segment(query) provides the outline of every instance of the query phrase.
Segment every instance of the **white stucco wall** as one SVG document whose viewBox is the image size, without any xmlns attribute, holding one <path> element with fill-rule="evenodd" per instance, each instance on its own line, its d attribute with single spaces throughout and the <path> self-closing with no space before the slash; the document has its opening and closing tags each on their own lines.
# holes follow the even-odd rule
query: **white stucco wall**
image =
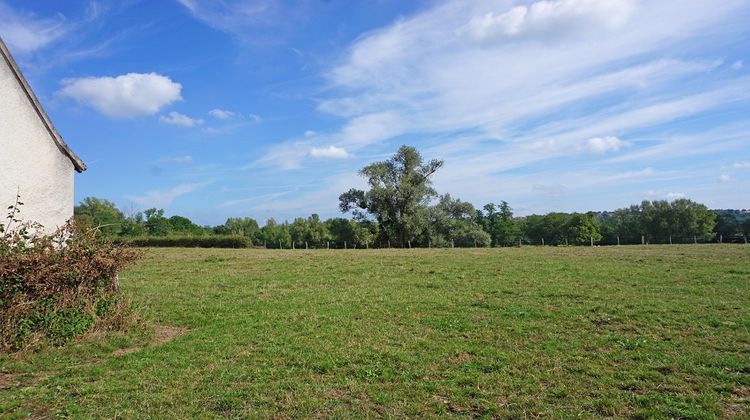
<svg viewBox="0 0 750 420">
<path fill-rule="evenodd" d="M 74 166 L 68 157 L 62 153 L 53 140 L 4 58 L 0 55 L 0 218 L 5 222 L 6 208 L 14 203 L 17 190 L 21 195 L 21 201 L 25 203 L 21 208 L 21 217 L 25 220 L 41 223 L 48 231 L 52 231 L 66 222 L 73 214 L 73 204 Z"/>
</svg>

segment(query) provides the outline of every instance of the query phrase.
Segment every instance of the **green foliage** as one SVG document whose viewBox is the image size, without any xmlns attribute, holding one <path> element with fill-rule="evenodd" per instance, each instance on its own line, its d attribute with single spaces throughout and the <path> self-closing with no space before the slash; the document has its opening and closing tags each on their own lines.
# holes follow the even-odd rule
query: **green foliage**
<svg viewBox="0 0 750 420">
<path fill-rule="evenodd" d="M 145 237 L 120 240 L 126 244 L 137 247 L 170 247 L 193 248 L 248 248 L 253 245 L 248 238 L 244 236 L 230 235 L 213 235 L 209 236 L 177 236 Z"/>
<path fill-rule="evenodd" d="M 146 219 L 145 224 L 145 228 L 149 236 L 166 236 L 170 234 L 172 227 L 170 221 L 164 215 L 164 210 L 162 209 L 151 208 L 144 211 Z"/>
<path fill-rule="evenodd" d="M 484 213 L 478 210 L 477 216 L 485 231 L 490 235 L 492 244 L 499 246 L 514 246 L 518 244 L 518 240 L 522 234 L 522 227 L 520 221 L 514 219 L 512 210 L 506 201 L 501 201 L 498 207 L 491 203 L 484 206 Z"/>
<path fill-rule="evenodd" d="M 671 238 L 686 241 L 694 239 L 701 241 L 708 241 L 714 238 L 714 228 L 716 224 L 716 214 L 703 205 L 687 199 L 680 199 L 669 202 L 664 200 L 652 201 L 644 201 L 639 205 L 635 205 L 614 211 L 608 224 L 607 233 L 618 235 L 625 241 L 631 243 L 639 243 L 642 235 L 648 242 L 657 243 L 667 243 Z"/>
<path fill-rule="evenodd" d="M 278 224 L 273 217 L 267 220 L 265 227 L 261 228 L 263 240 L 267 248 L 291 248 L 292 244 L 292 238 L 290 232 L 289 226 L 286 222 L 282 224 Z"/>
<path fill-rule="evenodd" d="M 320 246 L 326 241 L 330 239 L 330 234 L 326 226 L 321 220 L 318 214 L 313 214 L 306 219 L 304 218 L 296 218 L 289 228 L 292 241 L 301 245 L 306 243 L 310 246 Z"/>
<path fill-rule="evenodd" d="M 445 247 L 453 245 L 460 247 L 479 246 L 484 247 L 489 245 L 491 240 L 490 234 L 484 231 L 482 227 L 475 219 L 476 211 L 470 203 L 452 198 L 448 193 L 439 198 L 438 203 L 434 206 L 426 209 L 427 227 L 423 236 L 420 241 L 420 245 L 425 246 Z"/>
<path fill-rule="evenodd" d="M 246 237 L 254 244 L 258 244 L 263 242 L 263 237 L 259 225 L 255 219 L 247 217 L 242 217 L 240 218 L 228 218 L 224 224 L 215 228 L 214 231 L 219 234 L 237 235 Z"/>
<path fill-rule="evenodd" d="M 431 184 L 430 178 L 444 163 L 440 160 L 424 161 L 420 153 L 414 147 L 402 146 L 395 155 L 385 161 L 373 163 L 364 167 L 359 174 L 367 179 L 369 191 L 352 189 L 339 196 L 341 212 L 352 212 L 356 219 L 363 220 L 373 217 L 377 220 L 383 240 L 390 240 L 403 247 L 409 240 L 413 240 L 423 233 L 426 228 L 425 210 L 430 200 L 437 195 Z"/>
<path fill-rule="evenodd" d="M 82 227 L 89 227 L 94 228 L 99 227 L 99 231 L 109 236 L 115 236 L 121 232 L 122 226 L 125 221 L 125 217 L 122 212 L 118 209 L 114 203 L 108 200 L 94 197 L 85 197 L 78 205 L 74 207 L 74 215 L 77 223 Z"/>
<path fill-rule="evenodd" d="M 182 216 L 175 215 L 168 219 L 169 223 L 169 232 L 175 235 L 186 235 L 201 236 L 205 234 L 204 230 L 199 226 L 195 224 L 187 218 Z"/>
<path fill-rule="evenodd" d="M 55 344 L 59 344 L 89 330 L 95 320 L 105 315 L 104 311 L 95 311 L 101 301 L 114 298 L 118 291 L 116 277 L 119 270 L 136 259 L 138 255 L 132 250 L 115 245 L 96 229 L 77 229 L 71 221 L 49 236 L 36 225 L 16 225 L 19 203 L 9 213 L 8 220 L 0 225 L 0 312 L 0 350 L 22 348 L 38 336 Z"/>
<path fill-rule="evenodd" d="M 574 213 L 568 220 L 566 226 L 566 237 L 571 245 L 589 245 L 593 240 L 593 243 L 598 243 L 601 241 L 602 237 L 598 220 L 594 213 L 588 213 L 584 214 L 578 213 Z"/>
</svg>

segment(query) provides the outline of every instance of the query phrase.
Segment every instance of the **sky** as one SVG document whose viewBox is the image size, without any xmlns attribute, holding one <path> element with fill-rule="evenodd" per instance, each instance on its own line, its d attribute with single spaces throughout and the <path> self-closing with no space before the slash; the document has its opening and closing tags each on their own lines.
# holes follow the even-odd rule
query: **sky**
<svg viewBox="0 0 750 420">
<path fill-rule="evenodd" d="M 112 200 L 128 214 L 154 206 L 204 224 L 221 224 L 229 216 L 286 219 L 317 213 L 324 217 L 338 216 L 338 194 L 366 183 L 356 172 L 368 163 L 388 158 L 403 144 L 417 147 L 426 158 L 442 158 L 446 164 L 434 177 L 435 189 L 479 206 L 507 200 L 518 214 L 618 209 L 643 200 L 689 198 L 715 208 L 750 208 L 750 24 L 750 0 L 543 0 L 539 1 L 315 0 L 104 0 L 52 2 L 45 0 L 0 0 L 0 32 L 59 132 L 89 168 L 76 176 L 76 202 L 89 195 Z"/>
</svg>

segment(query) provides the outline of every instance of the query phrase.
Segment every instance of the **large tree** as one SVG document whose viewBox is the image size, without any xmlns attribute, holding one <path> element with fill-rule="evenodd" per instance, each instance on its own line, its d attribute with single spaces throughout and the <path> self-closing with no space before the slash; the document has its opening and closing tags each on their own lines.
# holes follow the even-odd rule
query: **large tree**
<svg viewBox="0 0 750 420">
<path fill-rule="evenodd" d="M 430 201 L 437 195 L 431 184 L 430 178 L 443 164 L 443 160 L 432 160 L 425 162 L 420 153 L 413 147 L 402 146 L 395 155 L 385 161 L 372 163 L 360 170 L 359 174 L 367 179 L 369 190 L 352 189 L 339 196 L 341 212 L 351 212 L 359 220 L 366 220 L 373 216 L 377 221 L 383 239 L 391 240 L 403 246 L 409 241 L 420 235 L 426 228 L 425 210 Z"/>
</svg>

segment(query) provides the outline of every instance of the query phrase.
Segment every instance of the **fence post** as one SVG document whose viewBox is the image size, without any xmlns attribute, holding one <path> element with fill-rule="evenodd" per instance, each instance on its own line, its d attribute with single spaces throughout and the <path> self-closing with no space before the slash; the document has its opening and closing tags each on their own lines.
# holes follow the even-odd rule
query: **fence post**
<svg viewBox="0 0 750 420">
<path fill-rule="evenodd" d="M 621 236 L 617 235 L 617 244 L 619 247 L 620 243 L 620 237 Z"/>
<path fill-rule="evenodd" d="M 390 240 L 388 240 L 388 247 L 390 250 L 391 247 Z"/>
<path fill-rule="evenodd" d="M 672 237 L 673 236 L 669 235 L 669 243 L 670 245 L 674 244 L 672 242 Z"/>
<path fill-rule="evenodd" d="M 519 249 L 522 245 L 522 240 L 523 239 L 519 238 Z"/>
<path fill-rule="evenodd" d="M 694 235 L 694 244 L 697 244 L 697 236 Z"/>
<path fill-rule="evenodd" d="M 279 249 L 283 249 L 282 247 L 282 243 L 283 242 L 279 241 Z"/>
<path fill-rule="evenodd" d="M 720 234 L 719 242 L 720 244 L 723 243 L 723 234 Z"/>
<path fill-rule="evenodd" d="M 327 249 L 330 249 L 330 241 L 327 241 Z"/>
<path fill-rule="evenodd" d="M 590 237 L 590 241 L 592 248 L 594 245 L 594 243 L 593 236 Z"/>
<path fill-rule="evenodd" d="M 305 249 L 308 249 L 308 243 L 309 242 L 305 241 Z"/>
<path fill-rule="evenodd" d="M 566 236 L 565 241 L 565 245 L 568 246 L 568 239 Z"/>
<path fill-rule="evenodd" d="M 745 235 L 743 235 L 744 243 L 746 244 L 748 243 L 747 236 Z"/>
<path fill-rule="evenodd" d="M 454 248 L 455 247 L 454 243 L 454 241 L 452 238 L 451 241 L 451 248 Z"/>
<path fill-rule="evenodd" d="M 474 248 L 477 248 L 477 241 L 478 240 L 474 239 Z"/>
<path fill-rule="evenodd" d="M 411 243 L 411 241 L 410 240 L 406 241 L 408 242 L 408 246 L 410 250 L 412 248 Z"/>
<path fill-rule="evenodd" d="M 292 244 L 292 249 L 296 249 L 295 246 L 295 241 L 293 241 Z"/>
<path fill-rule="evenodd" d="M 645 237 L 643 234 L 641 237 L 641 244 L 644 245 L 645 245 Z"/>
<path fill-rule="evenodd" d="M 369 249 L 369 244 L 366 240 L 365 245 L 366 245 L 366 249 Z"/>
<path fill-rule="evenodd" d="M 348 242 L 344 241 L 344 248 L 347 249 L 347 243 Z"/>
<path fill-rule="evenodd" d="M 541 238 L 541 243 L 543 247 L 545 244 L 544 238 Z"/>
<path fill-rule="evenodd" d="M 431 248 L 431 240 L 428 240 L 428 248 Z"/>
</svg>

